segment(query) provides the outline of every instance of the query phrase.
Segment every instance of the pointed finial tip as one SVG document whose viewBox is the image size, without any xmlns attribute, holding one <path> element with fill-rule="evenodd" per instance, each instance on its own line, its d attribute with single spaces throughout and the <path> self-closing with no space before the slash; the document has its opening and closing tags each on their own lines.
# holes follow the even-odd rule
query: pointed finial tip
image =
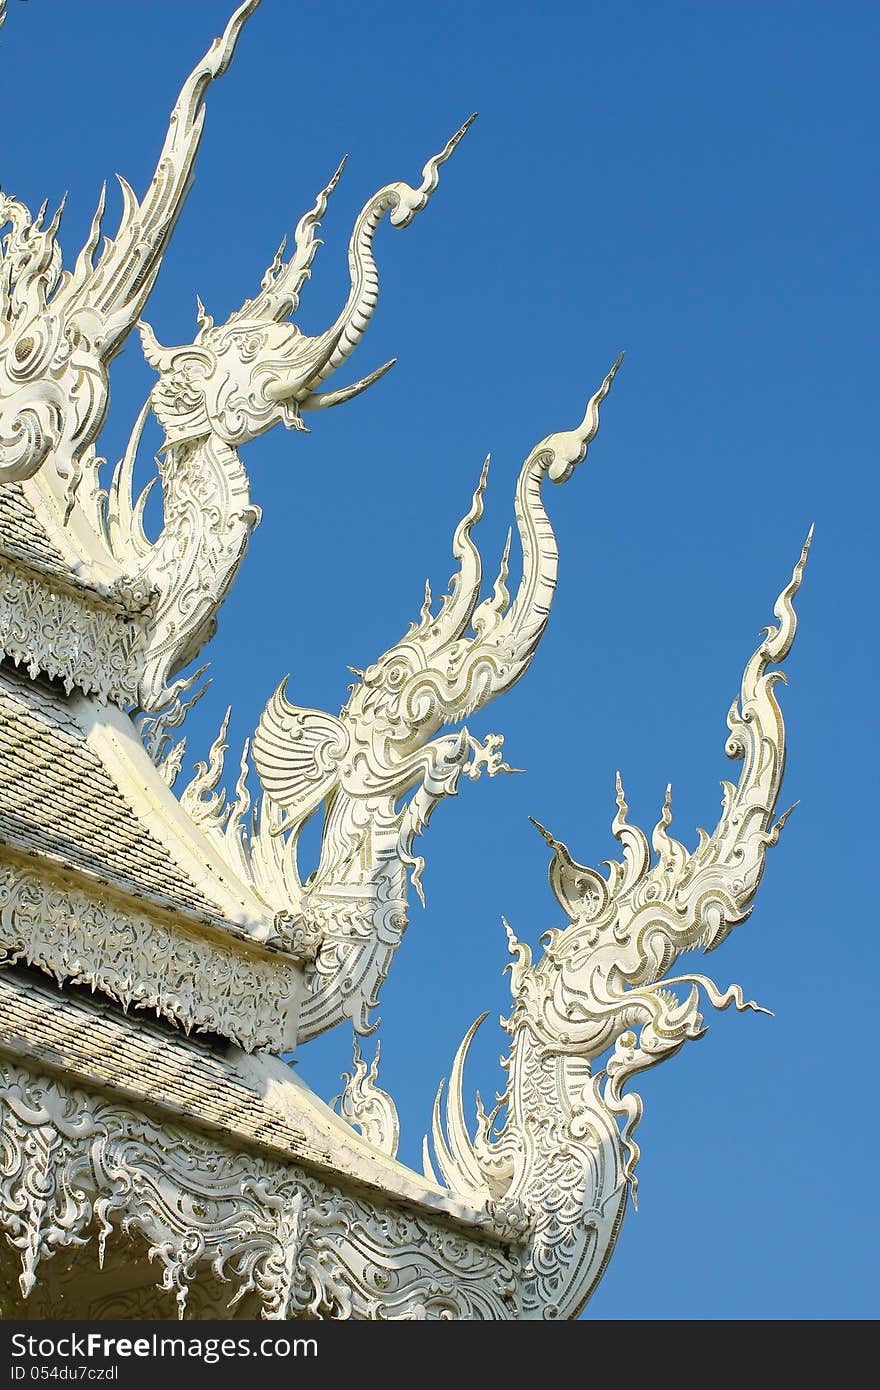
<svg viewBox="0 0 880 1390">
<path fill-rule="evenodd" d="M 451 153 L 452 149 L 458 144 L 476 119 L 478 113 L 473 112 L 458 129 L 450 139 L 448 147 L 448 151 Z"/>
<path fill-rule="evenodd" d="M 528 819 L 549 846 L 553 846 L 555 842 L 552 835 L 542 823 L 530 815 Z"/>
<path fill-rule="evenodd" d="M 622 349 L 615 360 L 606 377 L 606 382 L 609 386 L 614 379 L 624 359 L 625 353 Z"/>
<path fill-rule="evenodd" d="M 348 153 L 344 153 L 339 163 L 327 185 L 324 191 L 328 195 L 334 191 L 345 168 L 349 158 Z"/>
</svg>

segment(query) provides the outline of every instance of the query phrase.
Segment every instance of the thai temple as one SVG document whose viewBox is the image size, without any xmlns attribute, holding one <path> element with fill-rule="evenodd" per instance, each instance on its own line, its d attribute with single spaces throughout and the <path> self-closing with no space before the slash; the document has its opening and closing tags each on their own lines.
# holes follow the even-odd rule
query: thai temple
<svg viewBox="0 0 880 1390">
<path fill-rule="evenodd" d="M 201 306 L 190 343 L 163 346 L 146 321 L 147 303 L 189 187 L 209 104 L 259 1 L 246 0 L 181 86 L 149 187 L 140 195 L 123 179 L 119 225 L 99 201 L 85 245 L 62 252 L 61 210 L 32 209 L 0 192 L 0 1194 L 0 1313 L 10 1319 L 577 1319 L 609 1263 L 635 1190 L 641 1101 L 631 1082 L 705 1032 L 705 1008 L 754 1008 L 738 988 L 674 968 L 683 951 L 715 949 L 747 914 L 784 819 L 777 810 L 786 751 L 775 669 L 791 648 L 806 545 L 728 712 L 728 753 L 737 765 L 716 826 L 690 850 L 671 837 L 669 800 L 650 835 L 630 823 L 622 784 L 611 812 L 621 857 L 600 871 L 582 864 L 545 828 L 551 887 L 567 926 L 549 933 L 538 956 L 508 930 L 511 997 L 500 1105 L 491 1114 L 467 1100 L 463 1071 L 476 1023 L 450 1061 L 449 1083 L 425 1076 L 426 1095 L 438 1094 L 422 1173 L 397 1161 L 398 1117 L 373 1060 L 372 1018 L 421 881 L 420 845 L 435 807 L 467 780 L 506 773 L 501 736 L 475 739 L 464 721 L 519 681 L 536 655 L 550 613 L 558 570 L 552 506 L 596 439 L 618 363 L 586 403 L 572 402 L 571 426 L 524 443 L 509 546 L 486 577 L 474 532 L 484 510 L 485 471 L 451 539 L 454 571 L 446 594 L 414 596 L 412 625 L 356 679 L 341 711 L 301 709 L 284 686 L 269 692 L 253 737 L 227 761 L 226 727 L 183 786 L 183 725 L 205 681 L 200 660 L 258 521 L 246 470 L 247 443 L 275 426 L 320 429 L 320 411 L 350 404 L 387 370 L 346 378 L 380 293 L 373 240 L 382 228 L 381 257 L 435 196 L 454 198 L 453 155 L 469 121 L 426 163 L 419 179 L 381 187 L 355 219 L 337 320 L 311 338 L 294 321 L 338 170 L 237 311 L 219 324 Z M 98 450 L 113 360 L 133 332 L 156 378 L 120 461 L 106 469 Z M 339 1025 L 355 1032 L 355 1062 L 335 1109 L 310 1091 L 285 1060 Z M 154 481 L 164 520 L 150 539 L 134 473 L 148 416 L 163 430 Z M 297 838 L 314 817 L 322 827 L 317 869 L 300 873 Z M 0 62 L 14 61 L 15 6 L 7 7 Z"/>
</svg>

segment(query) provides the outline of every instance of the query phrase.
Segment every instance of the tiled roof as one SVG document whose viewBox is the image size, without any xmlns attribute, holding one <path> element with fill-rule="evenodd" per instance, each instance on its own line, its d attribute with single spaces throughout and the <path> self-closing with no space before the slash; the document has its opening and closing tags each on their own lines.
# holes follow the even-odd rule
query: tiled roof
<svg viewBox="0 0 880 1390">
<path fill-rule="evenodd" d="M 302 1144 L 302 1137 L 238 1077 L 218 1050 L 170 1031 L 138 1015 L 136 1022 L 103 1002 L 47 987 L 16 971 L 4 972 L 0 989 L 0 1046 L 17 1051 L 18 1039 L 25 1041 L 34 1062 L 49 1061 L 99 1085 L 130 1090 L 135 1087 L 143 1100 L 196 1117 L 205 1123 L 293 1154 Z"/>
<path fill-rule="evenodd" d="M 44 679 L 34 680 L 0 662 L 0 842 L 26 852 L 35 851 L 113 883 L 135 897 L 153 893 L 175 904 L 215 918 L 226 915 L 196 887 L 131 809 L 71 714 L 69 702 L 61 688 Z"/>
<path fill-rule="evenodd" d="M 139 1016 L 135 1019 L 99 1000 L 74 991 L 62 991 L 18 969 L 0 971 L 0 1051 L 19 1058 L 32 1070 L 45 1068 L 62 1073 L 66 1081 L 89 1085 L 213 1131 L 235 1146 L 255 1145 L 289 1161 L 298 1161 L 378 1195 L 383 1202 L 399 1200 L 488 1235 L 480 1211 L 438 1189 L 413 1172 L 377 1153 L 296 1078 L 284 1082 L 290 1113 L 273 1105 L 266 1093 L 270 1075 L 276 1091 L 280 1083 L 270 1071 L 261 1079 L 258 1069 L 252 1081 L 237 1068 L 237 1054 L 179 1034 Z"/>
<path fill-rule="evenodd" d="M 70 574 L 70 564 L 58 550 L 45 531 L 26 498 L 20 481 L 0 484 L 0 553 L 38 566 L 65 577 Z"/>
</svg>

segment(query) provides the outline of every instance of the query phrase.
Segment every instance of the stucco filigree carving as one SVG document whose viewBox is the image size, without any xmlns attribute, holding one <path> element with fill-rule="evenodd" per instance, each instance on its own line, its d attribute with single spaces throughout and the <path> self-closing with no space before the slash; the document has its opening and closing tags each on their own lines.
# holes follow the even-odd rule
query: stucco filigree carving
<svg viewBox="0 0 880 1390">
<path fill-rule="evenodd" d="M 550 885 L 569 925 L 548 932 L 538 960 L 507 926 L 513 999 L 505 1094 L 491 1114 L 478 1102 L 474 1134 L 465 1119 L 462 1076 L 477 1023 L 464 1038 L 432 1116 L 433 1161 L 449 1191 L 442 1194 L 396 1166 L 398 1115 L 358 1045 L 338 1111 L 367 1141 L 316 1105 L 306 1126 L 280 1061 L 233 1060 L 265 1089 L 244 1088 L 245 1114 L 211 1125 L 206 1098 L 216 1076 L 231 1084 L 211 1043 L 212 1078 L 177 1123 L 173 1099 L 117 1081 L 95 1063 L 84 1084 L 142 1098 L 142 1106 L 35 1073 L 31 1030 L 6 1035 L 9 1056 L 28 1033 L 27 1062 L 0 1066 L 0 1224 L 21 1262 L 20 1291 L 30 1297 L 46 1260 L 70 1270 L 88 1247 L 99 1261 L 120 1234 L 144 1243 L 180 1316 L 190 1311 L 189 1288 L 229 1285 L 228 1316 L 406 1319 L 547 1319 L 576 1317 L 608 1263 L 635 1180 L 642 1099 L 627 1086 L 704 1031 L 703 1008 L 754 1008 L 736 984 L 722 991 L 706 975 L 669 973 L 683 950 L 716 947 L 748 912 L 785 816 L 775 819 L 784 761 L 784 726 L 773 688 L 792 641 L 806 547 L 730 711 L 728 753 L 744 762 L 738 785 L 726 782 L 720 822 L 691 853 L 670 836 L 670 796 L 650 839 L 630 822 L 620 782 L 613 828 L 624 854 L 603 873 L 575 862 L 564 844 L 538 825 L 552 852 Z M 544 490 L 569 478 L 594 439 L 616 363 L 573 430 L 548 435 L 524 459 L 514 498 L 523 574 L 514 594 L 508 589 L 510 537 L 488 597 L 473 531 L 483 512 L 487 467 L 452 540 L 457 568 L 438 606 L 429 590 L 410 630 L 357 677 L 339 714 L 300 707 L 282 682 L 243 751 L 233 796 L 222 788 L 228 721 L 174 805 L 137 748 L 137 766 L 118 750 L 131 729 L 115 709 L 85 720 L 133 802 L 140 797 L 199 877 L 260 925 L 262 946 L 207 911 L 173 911 L 159 894 L 131 910 L 122 891 L 73 887 L 49 856 L 0 858 L 0 963 L 19 962 L 248 1049 L 290 1047 L 346 1021 L 365 1035 L 407 921 L 410 883 L 422 897 L 419 839 L 438 804 L 468 780 L 509 772 L 499 734 L 444 733 L 512 687 L 526 671 L 545 632 L 557 579 L 557 548 Z M 278 423 L 301 431 L 304 414 L 348 401 L 377 381 L 392 363 L 339 390 L 322 389 L 359 343 L 378 301 L 373 239 L 383 219 L 404 228 L 428 203 L 468 121 L 424 167 L 420 184 L 388 183 L 359 212 L 349 244 L 349 295 L 330 329 L 309 338 L 292 322 L 341 165 L 265 272 L 258 292 L 218 327 L 200 302 L 194 342 L 168 348 L 140 321 L 143 350 L 158 377 L 105 492 L 95 443 L 108 407 L 107 369 L 146 304 L 192 176 L 209 85 L 228 68 L 241 28 L 260 0 L 245 0 L 183 86 L 151 185 L 141 203 L 123 180 L 120 230 L 99 247 L 104 195 L 73 271 L 62 270 L 59 220 L 0 193 L 0 198 L 0 481 L 25 480 L 59 571 L 20 561 L 0 561 L 0 651 L 29 670 L 138 711 L 142 743 L 169 787 L 183 764 L 181 726 L 202 672 L 175 680 L 209 638 L 259 517 L 238 449 Z M 133 485 L 138 451 L 150 411 L 165 433 L 157 465 L 165 518 L 157 540 L 148 539 Z M 304 825 L 322 811 L 319 865 L 303 882 L 297 852 Z M 139 1278 L 98 1307 L 153 1308 Z M 301 1127 L 264 1138 L 285 1105 Z M 66 1065 L 53 1036 L 43 1055 L 48 1070 Z M 353 1144 L 359 1163 L 334 1167 Z"/>
<path fill-rule="evenodd" d="M 153 917 L 113 903 L 106 894 L 94 895 L 52 880 L 44 872 L 17 862 L 0 860 L 0 964 L 22 961 L 46 971 L 58 981 L 87 985 L 119 1001 L 125 1008 L 148 1009 L 190 1030 L 218 1032 L 248 1050 L 264 1046 L 278 1051 L 287 1044 L 285 1027 L 300 988 L 300 970 L 291 960 L 252 952 L 234 938 L 223 942 L 219 932 L 201 934 L 170 914 Z"/>
<path fill-rule="evenodd" d="M 253 740 L 253 758 L 264 792 L 264 816 L 237 846 L 239 872 L 255 877 L 248 855 L 262 864 L 268 854 L 265 839 L 285 838 L 277 889 L 291 910 L 314 924 L 323 939 L 316 960 L 307 970 L 308 993 L 301 1012 L 300 1039 L 306 1039 L 348 1018 L 359 1032 L 371 1031 L 371 1014 L 408 920 L 407 871 L 420 897 L 423 862 L 414 847 L 440 801 L 457 793 L 461 779 L 513 771 L 502 759 L 502 737 L 494 734 L 479 743 L 466 729 L 436 737 L 445 726 L 459 721 L 512 687 L 527 669 L 545 630 L 556 584 L 558 551 L 542 496 L 545 481 L 564 482 L 584 457 L 599 428 L 599 410 L 618 367 L 615 363 L 574 430 L 551 434 L 533 449 L 522 466 L 516 492 L 516 513 L 523 556 L 522 579 L 513 597 L 507 589 L 509 539 L 491 595 L 481 601 L 482 561 L 471 531 L 482 515 L 487 466 L 452 542 L 458 567 L 435 613 L 429 586 L 418 622 L 360 676 L 339 716 L 293 706 L 282 683 L 265 709 Z M 326 805 L 318 869 L 301 885 L 295 849 L 301 828 L 322 803 Z"/>
<path fill-rule="evenodd" d="M 0 1223 L 22 1259 L 21 1286 L 24 1294 L 34 1287 L 39 1265 L 67 1246 L 92 1243 L 98 1260 L 118 1232 L 143 1237 L 161 1272 L 161 1286 L 175 1297 L 180 1317 L 186 1313 L 189 1285 L 207 1271 L 229 1282 L 226 1316 L 233 1316 L 247 1294 L 257 1295 L 264 1318 L 316 1317 L 374 1319 L 429 1318 L 494 1319 L 515 1317 L 518 1258 L 507 1249 L 423 1215 L 360 1199 L 292 1165 L 229 1149 L 183 1126 L 151 1120 L 132 1109 L 8 1064 L 0 1064 L 0 1104 L 3 1110 L 4 1161 L 0 1173 Z"/>
<path fill-rule="evenodd" d="M 13 565 L 0 558 L 0 652 L 26 668 L 32 677 L 42 673 L 61 680 L 69 694 L 74 687 L 124 706 L 137 701 L 139 650 L 142 634 L 141 620 L 89 599 L 87 594 L 78 595 L 52 588 L 45 582 L 21 572 Z"/>
<path fill-rule="evenodd" d="M 248 0 L 233 13 L 222 38 L 215 41 L 184 84 L 171 115 L 168 131 L 154 175 L 141 202 L 120 175 L 123 209 L 116 235 L 105 238 L 96 262 L 106 198 L 102 191 L 86 242 L 71 272 L 64 271 L 57 237 L 64 204 L 44 226 L 45 205 L 33 219 L 23 203 L 0 193 L 0 227 L 10 226 L 0 251 L 0 481 L 32 477 L 48 460 L 65 487 L 70 508 L 86 464 L 95 467 L 92 446 L 104 422 L 108 401 L 107 370 L 139 316 L 153 287 L 169 239 L 189 189 L 204 122 L 204 98 L 210 83 L 228 68 L 241 27 L 260 0 Z"/>
<path fill-rule="evenodd" d="M 343 1118 L 360 1132 L 370 1144 L 392 1157 L 396 1156 L 400 1133 L 397 1110 L 392 1097 L 378 1085 L 378 1073 L 380 1057 L 380 1045 L 378 1040 L 373 1060 L 368 1066 L 361 1051 L 357 1036 L 353 1040 L 353 1065 L 351 1073 L 343 1073 L 344 1091 L 333 1100 L 333 1106 Z"/>
<path fill-rule="evenodd" d="M 383 187 L 369 200 L 357 218 L 349 245 L 351 291 L 336 322 L 318 337 L 307 337 L 287 317 L 295 312 L 318 245 L 317 231 L 341 172 L 341 166 L 296 227 L 293 252 L 286 260 L 284 241 L 263 278 L 260 291 L 219 327 L 199 304 L 198 332 L 192 345 L 163 348 L 145 323 L 140 325 L 145 355 L 160 377 L 136 423 L 125 454 L 115 473 L 100 526 L 104 546 L 126 573 L 137 575 L 159 595 L 146 639 L 146 664 L 140 680 L 140 706 L 152 712 L 168 704 L 168 678 L 194 658 L 216 628 L 216 615 L 236 575 L 260 512 L 250 501 L 249 482 L 237 449 L 277 424 L 304 430 L 302 413 L 326 409 L 354 398 L 386 373 L 392 362 L 348 387 L 324 393 L 318 387 L 350 356 L 368 326 L 378 298 L 378 276 L 371 248 L 375 232 L 386 215 L 395 227 L 406 227 L 438 186 L 440 167 L 461 140 L 469 122 L 426 165 L 418 188 L 399 181 Z M 150 543 L 141 526 L 145 493 L 135 504 L 132 492 L 133 469 L 142 432 L 151 407 L 166 435 L 158 466 L 164 506 L 164 527 L 156 543 Z"/>
<path fill-rule="evenodd" d="M 787 656 L 797 628 L 793 600 L 800 585 L 810 539 L 774 609 L 778 625 L 769 627 L 744 671 L 739 698 L 729 711 L 727 755 L 744 762 L 738 783 L 723 782 L 722 815 L 711 835 L 700 829 L 698 847 L 690 853 L 668 834 L 671 817 L 669 792 L 651 841 L 629 821 L 620 781 L 613 830 L 625 849 L 622 862 L 608 862 L 608 875 L 575 862 L 564 844 L 539 827 L 553 851 L 549 884 L 570 925 L 544 933 L 545 951 L 536 961 L 507 925 L 514 1006 L 506 1027 L 511 1037 L 507 1086 L 498 1108 L 488 1117 L 478 1099 L 476 1134 L 468 1133 L 462 1096 L 464 1062 L 479 1021 L 467 1034 L 454 1061 L 444 1118 L 440 1087 L 434 1112 L 433 1143 L 438 1168 L 451 1189 L 470 1198 L 522 1203 L 532 1222 L 532 1236 L 524 1267 L 521 1318 L 573 1317 L 583 1305 L 611 1256 L 629 1189 L 635 1198 L 638 1149 L 634 1134 L 643 1110 L 640 1096 L 623 1090 L 635 1075 L 674 1055 L 685 1042 L 703 1036 L 702 996 L 715 1008 L 757 1009 L 734 983 L 722 991 L 705 974 L 669 974 L 679 954 L 691 948 L 713 950 L 748 915 L 763 872 L 766 850 L 776 843 L 787 814 L 775 816 L 785 761 L 784 724 L 774 689 L 783 673 L 767 669 Z M 506 1117 L 497 1131 L 494 1124 L 502 1107 Z M 604 1055 L 604 1071 L 593 1070 Z"/>
<path fill-rule="evenodd" d="M 229 803 L 220 787 L 227 748 L 228 711 L 206 761 L 200 762 L 179 800 L 240 877 L 319 946 L 314 959 L 307 965 L 307 991 L 300 1017 L 300 1042 L 350 1019 L 358 1033 L 373 1031 L 372 1013 L 408 921 L 408 873 L 421 900 L 423 861 L 414 848 L 439 802 L 457 793 L 462 779 L 516 771 L 502 761 L 502 736 L 494 734 L 479 742 L 466 729 L 436 737 L 445 725 L 455 723 L 508 689 L 526 672 L 546 627 L 556 583 L 558 550 L 542 496 L 545 481 L 566 482 L 598 432 L 600 405 L 609 392 L 619 361 L 587 404 L 583 419 L 574 430 L 554 433 L 535 446 L 522 466 L 516 492 L 516 512 L 523 555 L 523 576 L 513 597 L 508 589 L 509 538 L 491 594 L 481 602 L 482 560 L 471 531 L 482 516 L 488 460 L 469 508 L 455 531 L 452 549 L 459 566 L 435 613 L 428 586 L 419 619 L 402 639 L 359 676 L 339 716 L 292 705 L 283 682 L 265 708 L 253 741 L 243 749 L 235 796 Z M 323 803 L 325 810 L 319 866 L 304 885 L 298 869 L 297 846 L 302 827 Z M 251 755 L 264 793 L 254 814 L 247 782 Z"/>
</svg>

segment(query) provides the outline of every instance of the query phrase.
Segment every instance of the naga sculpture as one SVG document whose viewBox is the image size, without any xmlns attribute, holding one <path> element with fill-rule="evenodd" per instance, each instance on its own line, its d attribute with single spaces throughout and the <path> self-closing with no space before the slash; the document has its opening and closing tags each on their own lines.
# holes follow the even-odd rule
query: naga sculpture
<svg viewBox="0 0 880 1390">
<path fill-rule="evenodd" d="M 146 195 L 140 203 L 125 178 L 119 177 L 124 209 L 116 236 L 106 239 L 96 264 L 93 260 L 101 235 L 106 193 L 101 193 L 89 234 L 71 273 L 63 270 L 57 238 L 64 202 L 45 227 L 46 204 L 33 219 L 23 203 L 0 193 L 0 225 L 12 224 L 5 241 L 0 288 L 0 482 L 31 478 L 48 459 L 65 484 L 69 508 L 83 475 L 84 461 L 104 422 L 108 401 L 108 366 L 123 346 L 154 285 L 164 253 L 190 187 L 204 123 L 204 101 L 209 84 L 229 67 L 241 28 L 260 0 L 247 0 L 234 12 L 221 39 L 216 40 L 185 82 L 171 115 L 168 132 Z"/>
<path fill-rule="evenodd" d="M 510 535 L 491 595 L 480 602 L 483 564 L 471 530 L 482 515 L 488 459 L 469 509 L 454 532 L 453 553 L 459 565 L 435 614 L 429 585 L 418 622 L 359 677 L 339 717 L 291 705 L 282 683 L 265 709 L 253 740 L 253 759 L 265 795 L 250 834 L 242 822 L 249 803 L 244 775 L 233 813 L 215 793 L 222 771 L 222 733 L 209 764 L 201 764 L 181 800 L 234 859 L 235 867 L 297 923 L 315 946 L 298 1036 L 302 1042 L 349 1017 L 358 1032 L 371 1031 L 370 1016 L 407 922 L 406 868 L 421 898 L 422 858 L 412 851 L 439 800 L 457 793 L 460 780 L 512 770 L 501 759 L 501 735 L 477 742 L 466 728 L 436 738 L 443 726 L 457 723 L 511 687 L 527 670 L 545 629 L 556 584 L 558 551 L 541 493 L 546 479 L 560 484 L 570 477 L 599 429 L 599 410 L 619 365 L 619 358 L 589 403 L 578 428 L 548 436 L 532 450 L 522 466 L 516 492 L 516 514 L 522 551 L 522 577 L 512 599 L 507 587 Z M 319 865 L 303 886 L 295 851 L 302 826 L 323 802 L 325 806 Z M 282 850 L 270 842 L 286 834 Z M 246 776 L 247 748 L 241 765 Z"/>
<path fill-rule="evenodd" d="M 119 801 L 167 873 L 193 872 L 185 902 L 145 890 L 101 875 L 107 812 L 83 877 L 57 880 L 58 862 L 22 874 L 20 846 L 11 840 L 0 890 L 0 962 L 25 965 L 167 1020 L 150 1043 L 185 1096 L 169 1120 L 133 1074 L 116 1093 L 102 1070 L 95 1095 L 64 1077 L 0 1080 L 6 1159 L 0 1177 L 0 1223 L 22 1256 L 21 1293 L 36 1289 L 39 1262 L 97 1236 L 101 1254 L 116 1227 L 146 1239 L 183 1316 L 189 1284 L 207 1269 L 236 1286 L 226 1309 L 259 1307 L 264 1316 L 575 1318 L 607 1265 L 636 1176 L 641 1099 L 627 1083 L 704 1033 L 703 1007 L 757 1009 L 735 984 L 722 991 L 704 974 L 670 972 L 684 951 L 715 949 L 747 914 L 787 813 L 776 817 L 786 746 L 775 686 L 792 643 L 809 538 L 730 709 L 727 754 L 743 761 L 739 783 L 725 783 L 721 819 L 690 853 L 670 835 L 670 793 L 651 839 L 630 823 L 620 778 L 613 829 L 624 855 L 603 873 L 575 862 L 565 844 L 535 822 L 551 851 L 550 886 L 568 924 L 548 931 L 538 960 L 507 924 L 512 994 L 505 1090 L 490 1114 L 478 1098 L 473 1135 L 465 1117 L 463 1069 L 480 1020 L 469 1030 L 436 1097 L 423 1177 L 395 1163 L 399 1126 L 394 1103 L 360 1050 L 408 920 L 410 883 L 423 902 L 420 840 L 437 805 L 468 781 L 509 772 L 500 733 L 477 740 L 463 722 L 511 688 L 527 671 L 547 626 L 557 580 L 558 547 L 546 506 L 548 485 L 568 482 L 595 438 L 618 358 L 573 429 L 549 434 L 524 459 L 514 497 L 522 577 L 509 589 L 510 533 L 489 595 L 474 531 L 483 514 L 489 459 L 451 542 L 456 568 L 438 604 L 428 584 L 418 620 L 357 677 L 339 714 L 300 707 L 287 679 L 275 689 L 242 752 L 234 795 L 223 790 L 229 712 L 206 758 L 177 793 L 185 741 L 174 736 L 205 687 L 187 669 L 211 637 L 259 516 L 239 449 L 278 423 L 300 432 L 304 416 L 351 400 L 383 376 L 392 363 L 335 390 L 325 384 L 359 344 L 378 301 L 373 239 L 383 219 L 403 228 L 426 206 L 471 119 L 425 164 L 419 184 L 387 183 L 360 210 L 349 241 L 349 292 L 333 325 L 310 338 L 292 322 L 319 243 L 317 234 L 342 164 L 270 263 L 256 294 L 218 326 L 200 302 L 193 343 L 164 348 L 142 316 L 193 175 L 209 84 L 228 69 L 241 30 L 260 0 L 246 0 L 182 87 L 151 184 L 140 202 L 123 179 L 121 227 L 98 254 L 104 195 L 73 271 L 64 271 L 57 236 L 61 218 L 0 198 L 0 433 L 0 675 L 24 661 L 35 701 L 81 770 L 100 761 L 102 795 Z M 108 406 L 108 367 L 135 325 L 156 380 L 105 491 L 96 443 Z M 270 1052 L 306 1042 L 343 1022 L 354 1027 L 354 1064 L 333 1116 Z M 157 465 L 164 515 L 157 539 L 149 539 L 143 517 L 152 482 L 135 498 L 134 474 L 150 413 L 164 432 Z M 20 554 L 14 529 L 22 517 L 44 532 L 52 564 Z M 92 1021 L 125 1052 L 139 1023 L 110 1008 Z M 207 1133 L 204 1113 L 218 1088 L 242 1114 Z M 299 858 L 304 826 L 322 816 L 317 865 L 307 873 Z M 114 1290 L 94 1307 L 154 1307 L 142 1289 Z M 3 601 L 19 620 L 25 592 L 37 618 L 3 628 Z M 21 1200 L 15 1183 L 43 1150 L 43 1166 Z M 202 1053 L 181 1039 L 177 1026 L 209 1035 Z M 26 746 L 24 762 L 42 778 L 48 758 Z M 10 992 L 40 994 L 32 979 L 13 981 Z M 193 1133 L 185 1129 L 193 1094 L 201 1108 Z M 50 1007 L 80 1009 L 59 989 Z M 52 623 L 73 632 L 65 648 Z"/>
<path fill-rule="evenodd" d="M 417 189 L 399 181 L 381 188 L 367 203 L 356 220 L 349 247 L 350 292 L 336 322 L 322 334 L 309 338 L 286 318 L 295 311 L 319 243 L 316 233 L 343 164 L 296 227 L 293 253 L 286 261 L 284 240 L 262 280 L 260 291 L 218 327 L 198 302 L 199 331 L 192 345 L 163 349 L 146 323 L 139 324 L 146 358 L 161 376 L 137 421 L 127 449 L 115 473 L 107 504 L 104 531 L 107 547 L 118 563 L 157 594 L 139 702 L 146 712 L 162 708 L 172 697 L 166 679 L 195 657 L 216 628 L 215 613 L 228 592 L 260 513 L 250 501 L 248 480 L 237 449 L 278 423 L 303 430 L 302 412 L 323 410 L 356 397 L 391 369 L 391 361 L 348 387 L 325 393 L 317 389 L 353 352 L 371 319 L 378 297 L 378 276 L 371 249 L 374 233 L 386 214 L 394 227 L 405 227 L 427 203 L 438 182 L 438 171 L 470 125 L 470 119 L 426 165 Z M 152 545 L 143 531 L 142 514 L 151 483 L 133 506 L 132 481 L 137 449 L 150 407 L 165 433 L 161 466 L 165 527 Z"/>
<path fill-rule="evenodd" d="M 737 784 L 723 782 L 722 814 L 711 835 L 701 829 L 692 854 L 667 832 L 672 819 L 670 790 L 649 844 L 643 831 L 630 823 L 619 775 L 613 832 L 624 848 L 623 862 L 610 862 L 608 876 L 576 862 L 564 844 L 538 825 L 551 850 L 550 887 L 570 925 L 545 933 L 545 949 L 538 961 L 507 925 L 513 1010 L 504 1025 L 510 1037 L 506 1088 L 495 1110 L 487 1116 L 478 1096 L 476 1137 L 469 1136 L 463 1105 L 463 1071 L 470 1043 L 485 1015 L 471 1027 L 456 1055 L 444 1108 L 442 1083 L 435 1102 L 432 1138 L 439 1172 L 452 1190 L 521 1209 L 530 1231 L 520 1317 L 570 1318 L 578 1315 L 604 1270 L 623 1216 L 628 1188 L 635 1201 L 638 1148 L 633 1135 L 642 1113 L 641 1097 L 623 1089 L 634 1076 L 674 1055 L 686 1042 L 704 1035 L 701 992 L 714 1008 L 760 1009 L 734 984 L 722 991 L 705 974 L 668 974 L 680 954 L 691 949 L 714 950 L 749 913 L 763 872 L 766 849 L 775 845 L 789 812 L 775 815 L 785 762 L 784 724 L 774 689 L 783 673 L 767 668 L 787 657 L 797 628 L 793 600 L 801 583 L 811 532 L 789 582 L 774 607 L 778 625 L 769 627 L 743 674 L 740 695 L 729 710 L 726 753 L 744 764 Z M 425 1141 L 426 1173 L 435 1175 Z"/>
</svg>

